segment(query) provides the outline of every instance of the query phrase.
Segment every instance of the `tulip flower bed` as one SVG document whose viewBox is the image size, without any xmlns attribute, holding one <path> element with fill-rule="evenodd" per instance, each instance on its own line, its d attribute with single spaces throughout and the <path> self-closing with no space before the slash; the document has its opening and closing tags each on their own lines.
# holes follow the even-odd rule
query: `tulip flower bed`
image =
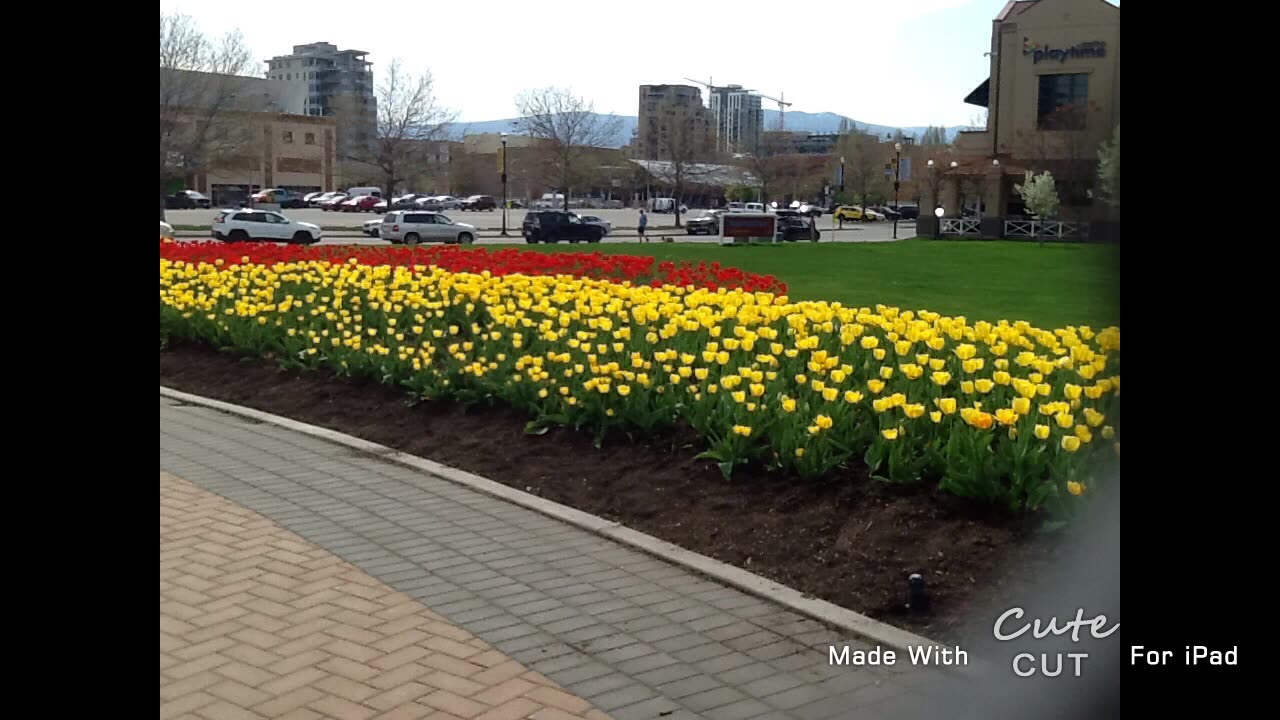
<svg viewBox="0 0 1280 720">
<path fill-rule="evenodd" d="M 787 293 L 787 286 L 772 276 L 749 273 L 730 267 L 721 267 L 718 263 L 656 262 L 654 257 L 591 253 L 567 253 L 549 254 L 511 248 L 493 250 L 446 245 L 422 247 L 321 245 L 317 246 L 278 245 L 273 243 L 228 243 L 218 242 L 180 243 L 162 242 L 160 250 L 163 259 L 188 263 L 221 263 L 235 266 L 243 262 L 266 265 L 315 261 L 344 263 L 353 258 L 360 264 L 391 267 L 434 266 L 451 272 L 482 273 L 499 276 L 513 274 L 536 275 L 563 275 L 628 282 L 659 287 L 664 285 L 693 286 L 701 288 L 740 288 L 750 292 Z"/>
<path fill-rule="evenodd" d="M 351 248 L 165 244 L 161 250 L 161 335 L 274 358 L 287 367 L 315 368 L 404 388 L 416 397 L 502 403 L 529 417 L 529 434 L 564 425 L 592 434 L 598 446 L 612 436 L 650 437 L 687 427 L 700 439 L 703 459 L 714 462 L 727 480 L 743 467 L 788 476 L 817 477 L 863 463 L 875 478 L 894 485 L 935 484 L 946 492 L 1016 510 L 1039 510 L 1059 520 L 1070 517 L 1119 454 L 1119 330 L 1072 327 L 1049 331 L 1018 322 L 993 324 L 887 307 L 851 308 L 835 303 L 789 301 L 777 280 L 717 267 L 652 266 L 652 258 L 473 250 L 376 248 L 350 260 Z"/>
</svg>

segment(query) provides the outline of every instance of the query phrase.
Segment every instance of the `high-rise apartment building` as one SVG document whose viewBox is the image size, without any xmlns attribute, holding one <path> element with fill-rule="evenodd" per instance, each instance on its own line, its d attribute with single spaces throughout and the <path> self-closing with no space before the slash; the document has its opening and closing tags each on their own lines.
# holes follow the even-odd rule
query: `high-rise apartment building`
<svg viewBox="0 0 1280 720">
<path fill-rule="evenodd" d="M 684 85 L 640 85 L 638 119 L 633 144 L 636 159 L 669 160 L 676 154 L 684 161 L 708 159 L 715 146 L 715 133 L 710 114 L 703 104 L 700 89 Z"/>
<path fill-rule="evenodd" d="M 754 153 L 758 151 L 763 124 L 763 113 L 761 105 L 761 97 L 743 89 L 741 85 L 716 86 L 710 90 L 710 109 L 715 125 L 718 151 L 730 153 Z"/>
<path fill-rule="evenodd" d="M 267 77 L 273 88 L 273 94 L 285 112 L 315 116 L 333 117 L 337 118 L 337 152 L 340 160 L 360 155 L 359 149 L 369 147 L 376 138 L 377 107 L 371 64 L 366 58 L 368 52 L 356 50 L 340 50 L 332 43 L 320 42 L 294 46 L 292 54 L 275 57 L 268 61 Z"/>
</svg>

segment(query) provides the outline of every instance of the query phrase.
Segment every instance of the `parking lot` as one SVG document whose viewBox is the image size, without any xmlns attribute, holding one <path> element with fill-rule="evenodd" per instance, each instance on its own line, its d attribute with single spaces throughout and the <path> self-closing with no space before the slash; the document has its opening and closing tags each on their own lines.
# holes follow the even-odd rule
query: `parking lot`
<svg viewBox="0 0 1280 720">
<path fill-rule="evenodd" d="M 324 228 L 323 244 L 380 244 L 386 241 L 360 235 L 359 229 L 366 221 L 378 218 L 377 214 L 328 212 L 315 209 L 282 210 L 290 220 L 312 223 Z M 479 230 L 477 242 L 484 244 L 524 243 L 519 227 L 527 210 L 511 209 L 507 217 L 508 237 L 501 237 L 502 210 L 476 212 L 448 211 L 443 213 L 455 222 L 473 225 Z M 834 231 L 830 214 L 816 219 L 822 242 L 876 242 L 891 241 L 893 236 L 893 222 L 849 223 Z M 610 222 L 613 230 L 603 242 L 638 242 L 635 229 L 639 215 L 636 209 L 575 210 L 578 215 L 593 215 Z M 647 234 L 652 240 L 667 237 L 679 242 L 692 241 L 715 242 L 718 238 L 702 235 L 688 236 L 684 229 L 673 227 L 674 217 L 670 214 L 649 214 Z M 216 212 L 211 210 L 170 210 L 166 212 L 167 221 L 176 228 L 187 226 L 209 227 Z M 898 239 L 915 236 L 915 221 L 899 222 Z M 179 239 L 195 239 L 208 237 L 206 232 L 178 230 Z M 691 210 L 681 220 L 705 214 L 704 210 Z"/>
</svg>

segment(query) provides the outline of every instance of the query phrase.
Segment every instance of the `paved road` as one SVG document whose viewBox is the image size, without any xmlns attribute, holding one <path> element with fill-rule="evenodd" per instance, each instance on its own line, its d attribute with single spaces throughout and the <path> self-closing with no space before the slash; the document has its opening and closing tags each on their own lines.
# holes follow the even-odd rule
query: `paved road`
<svg viewBox="0 0 1280 720">
<path fill-rule="evenodd" d="M 920 718 L 927 698 L 944 686 L 938 674 L 910 670 L 828 665 L 830 645 L 869 649 L 867 644 L 777 606 L 593 534 L 436 477 L 289 430 L 162 398 L 160 404 L 160 468 L 264 517 L 367 574 L 576 697 L 620 720 L 676 718 Z M 348 648 L 358 658 L 367 653 Z"/>
<path fill-rule="evenodd" d="M 311 223 L 324 227 L 347 227 L 358 230 L 365 222 L 379 216 L 369 213 L 345 213 L 327 212 L 315 209 L 283 210 L 286 216 L 294 220 Z M 488 212 L 472 212 L 450 211 L 443 213 L 456 222 L 470 224 L 481 230 L 500 230 L 503 215 L 497 210 Z M 580 215 L 595 215 L 609 221 L 614 228 L 632 230 L 636 227 L 638 214 L 635 209 L 613 210 L 584 210 L 573 210 Z M 174 226 L 209 226 L 214 216 L 214 210 L 168 210 L 166 214 L 167 221 Z M 892 232 L 892 223 L 879 222 L 875 223 L 848 223 L 844 226 L 868 237 L 889 239 Z M 673 216 L 669 214 L 651 214 L 649 218 L 650 233 L 660 232 L 662 228 L 673 228 Z M 525 210 L 510 210 L 508 214 L 508 228 L 518 232 Z M 825 234 L 832 229 L 831 216 L 818 217 L 818 228 Z M 908 237 L 914 234 L 914 223 L 899 223 L 899 236 L 904 237 L 903 227 L 911 228 Z M 701 210 L 692 210 L 687 217 L 695 217 L 706 213 Z M 684 238 L 684 229 L 679 232 Z"/>
</svg>

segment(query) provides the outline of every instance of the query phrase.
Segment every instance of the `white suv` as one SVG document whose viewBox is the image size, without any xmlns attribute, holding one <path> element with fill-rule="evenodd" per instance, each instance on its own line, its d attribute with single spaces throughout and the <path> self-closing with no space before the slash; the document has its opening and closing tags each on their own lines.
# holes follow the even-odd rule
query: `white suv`
<svg viewBox="0 0 1280 720">
<path fill-rule="evenodd" d="M 214 220 L 212 228 L 214 238 L 233 242 L 255 240 L 277 241 L 308 244 L 318 242 L 322 237 L 321 227 L 313 224 L 293 221 L 277 212 L 245 209 L 237 210 L 222 210 Z"/>
<path fill-rule="evenodd" d="M 468 244 L 473 243 L 477 235 L 476 228 L 470 224 L 456 223 L 440 213 L 421 211 L 394 211 L 387 214 L 379 227 L 379 237 L 394 244 L 405 244 L 414 245 L 420 242 L 439 242 Z"/>
</svg>

